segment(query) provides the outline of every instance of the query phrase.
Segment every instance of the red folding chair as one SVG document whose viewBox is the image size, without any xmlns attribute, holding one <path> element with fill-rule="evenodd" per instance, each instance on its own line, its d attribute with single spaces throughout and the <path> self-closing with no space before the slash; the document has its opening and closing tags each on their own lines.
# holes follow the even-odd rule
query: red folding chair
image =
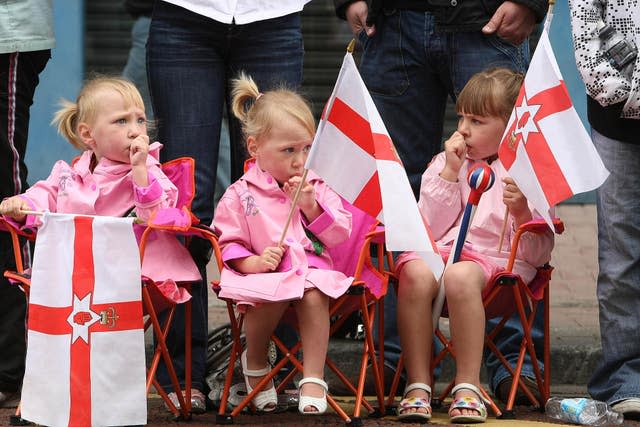
<svg viewBox="0 0 640 427">
<path fill-rule="evenodd" d="M 519 389 L 525 394 L 533 406 L 540 407 L 550 397 L 550 363 L 549 288 L 553 267 L 546 265 L 539 267 L 533 280 L 526 284 L 519 275 L 512 272 L 520 239 L 524 233 L 533 233 L 540 234 L 546 232 L 549 226 L 542 220 L 533 220 L 520 226 L 512 239 L 508 262 L 504 270 L 491 278 L 483 294 L 483 303 L 488 318 L 500 318 L 496 327 L 486 333 L 484 340 L 486 348 L 493 352 L 511 376 L 512 384 L 504 412 L 498 407 L 484 388 L 480 389 L 497 418 L 516 418 L 513 410 L 516 394 Z M 523 331 L 518 358 L 514 369 L 497 347 L 494 341 L 508 320 L 515 314 L 520 321 Z M 544 374 L 540 371 L 535 345 L 531 335 L 533 320 L 540 304 L 544 307 L 543 346 L 542 350 L 544 366 Z M 435 334 L 444 347 L 433 357 L 431 365 L 433 379 L 433 369 L 448 356 L 455 360 L 455 344 L 438 329 Z M 525 385 L 520 376 L 526 355 L 529 355 L 534 370 L 536 386 L 541 398 L 540 402 Z M 404 362 L 401 356 L 387 401 L 387 407 L 393 406 Z M 444 401 L 454 387 L 453 379 L 434 400 L 435 404 Z M 556 234 L 561 234 L 564 230 L 564 223 L 556 218 L 553 222 Z"/>
<path fill-rule="evenodd" d="M 187 282 L 176 282 L 179 288 L 170 289 L 144 276 L 141 278 L 145 323 L 145 329 L 153 328 L 156 344 L 147 372 L 147 394 L 152 385 L 176 418 L 189 419 L 191 415 L 191 302 L 176 297 L 190 291 L 191 284 Z M 208 227 L 198 224 L 198 219 L 189 212 L 195 191 L 194 174 L 194 161 L 190 158 L 179 158 L 162 165 L 162 170 L 179 190 L 178 202 L 175 208 L 161 209 L 145 224 L 134 225 L 140 235 L 139 244 L 141 263 L 144 258 L 148 243 L 155 233 L 171 233 L 181 238 L 186 246 L 193 237 L 207 240 L 212 246 L 216 259 L 220 259 L 216 236 Z M 175 311 L 180 302 L 185 306 L 185 395 L 183 396 L 178 378 L 165 340 L 172 323 Z M 20 237 L 35 241 L 37 235 L 36 230 L 15 228 L 12 224 L 0 218 L 0 231 L 8 232 L 11 236 L 16 267 L 16 271 L 8 271 L 3 273 L 11 282 L 20 286 L 28 298 L 31 281 L 29 271 L 24 264 L 20 244 Z M 179 409 L 170 400 L 167 393 L 159 384 L 155 378 L 156 371 L 161 357 L 165 363 L 172 383 L 172 389 L 176 394 L 179 404 Z M 11 423 L 20 424 L 20 407 Z M 164 323 L 159 321 L 158 313 L 167 310 Z"/>
<path fill-rule="evenodd" d="M 382 360 L 381 356 L 376 356 L 373 340 L 373 324 L 376 310 L 380 310 L 382 298 L 386 292 L 389 274 L 384 267 L 384 261 L 388 256 L 384 247 L 384 232 L 375 220 L 343 201 L 345 207 L 351 211 L 353 216 L 353 226 L 351 238 L 338 247 L 329 250 L 336 269 L 355 278 L 353 284 L 343 296 L 333 301 L 330 306 L 330 315 L 333 320 L 330 330 L 330 336 L 336 333 L 354 311 L 361 311 L 364 327 L 364 338 L 357 385 L 352 384 L 339 367 L 340 363 L 332 360 L 327 355 L 326 364 L 355 397 L 355 406 L 353 416 L 348 415 L 331 395 L 327 395 L 328 403 L 345 422 L 357 426 L 360 422 L 360 414 L 362 406 L 372 415 L 381 415 L 384 410 L 384 398 L 379 366 Z M 233 379 L 233 367 L 243 351 L 241 336 L 243 321 L 243 315 L 237 311 L 233 301 L 226 300 L 233 340 L 229 364 L 216 423 L 229 424 L 247 406 L 252 407 L 251 401 L 256 394 L 263 390 L 287 363 L 291 363 L 294 367 L 276 388 L 278 394 L 282 393 L 286 385 L 291 382 L 298 373 L 302 372 L 303 366 L 296 356 L 302 345 L 300 341 L 289 348 L 276 336 L 271 336 L 272 340 L 284 356 L 258 384 L 230 413 L 226 411 Z M 365 377 L 368 369 L 372 370 L 375 378 L 376 392 L 379 410 L 364 398 Z M 219 282 L 213 282 L 214 291 L 219 290 Z"/>
</svg>

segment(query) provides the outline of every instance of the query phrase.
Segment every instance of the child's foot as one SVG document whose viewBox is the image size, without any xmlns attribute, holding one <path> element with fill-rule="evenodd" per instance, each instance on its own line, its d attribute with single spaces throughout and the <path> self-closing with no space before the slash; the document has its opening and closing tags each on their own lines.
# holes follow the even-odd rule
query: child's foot
<svg viewBox="0 0 640 427">
<path fill-rule="evenodd" d="M 298 408 L 300 413 L 307 415 L 316 415 L 324 413 L 327 408 L 326 394 L 328 389 L 327 383 L 320 379 L 311 377 L 306 377 L 299 382 L 299 403 Z"/>
<path fill-rule="evenodd" d="M 485 422 L 487 417 L 487 411 L 483 401 L 484 400 L 480 391 L 475 385 L 467 383 L 460 383 L 453 388 L 452 393 L 454 400 L 450 407 L 449 411 L 450 421 L 457 423 L 462 423 Z"/>
<path fill-rule="evenodd" d="M 241 363 L 247 389 L 247 393 L 251 393 L 252 391 L 258 384 L 271 370 L 270 366 L 267 364 L 263 369 L 251 369 L 247 368 L 246 351 L 241 354 Z M 277 394 L 272 380 L 269 388 L 265 388 L 254 396 L 253 403 L 259 411 L 267 412 L 271 412 L 275 410 L 277 405 Z"/>
<path fill-rule="evenodd" d="M 424 383 L 411 383 L 406 388 L 402 399 L 398 408 L 398 420 L 405 422 L 424 422 L 430 420 L 432 411 L 430 403 L 431 395 L 431 390 L 430 386 Z"/>
</svg>

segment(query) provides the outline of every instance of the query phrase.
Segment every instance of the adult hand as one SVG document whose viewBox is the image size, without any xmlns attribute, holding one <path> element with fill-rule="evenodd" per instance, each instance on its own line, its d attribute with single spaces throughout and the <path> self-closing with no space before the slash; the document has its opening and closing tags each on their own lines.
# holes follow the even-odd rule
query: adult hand
<svg viewBox="0 0 640 427">
<path fill-rule="evenodd" d="M 345 15 L 348 22 L 355 37 L 364 29 L 368 37 L 373 36 L 375 32 L 375 26 L 367 26 L 366 22 L 368 15 L 368 6 L 366 1 L 359 0 L 352 3 L 347 7 Z"/>
<path fill-rule="evenodd" d="M 483 27 L 482 32 L 485 34 L 491 34 L 495 33 L 505 40 L 515 45 L 519 45 L 524 42 L 534 29 L 536 23 L 534 12 L 526 6 L 506 0 L 496 11 L 488 23 Z"/>
<path fill-rule="evenodd" d="M 466 146 L 463 135 L 456 130 L 449 139 L 444 144 L 444 148 L 446 160 L 446 163 L 443 169 L 440 173 L 440 177 L 451 182 L 456 182 L 458 179 L 458 174 L 466 158 L 467 147 Z"/>
</svg>

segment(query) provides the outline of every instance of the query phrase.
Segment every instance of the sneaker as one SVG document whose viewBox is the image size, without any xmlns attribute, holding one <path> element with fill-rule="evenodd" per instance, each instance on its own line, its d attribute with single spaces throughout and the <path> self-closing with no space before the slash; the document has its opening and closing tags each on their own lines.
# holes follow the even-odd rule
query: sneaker
<svg viewBox="0 0 640 427">
<path fill-rule="evenodd" d="M 500 382 L 494 395 L 502 402 L 506 404 L 508 399 L 512 384 L 512 377 L 507 377 Z M 533 395 L 542 406 L 545 403 L 540 402 L 541 398 L 535 378 L 527 376 L 521 376 L 525 386 Z M 531 405 L 532 403 L 524 392 L 518 387 L 515 398 L 514 405 Z"/>
<path fill-rule="evenodd" d="M 20 391 L 6 392 L 0 391 L 0 408 L 15 408 L 19 405 L 21 397 Z"/>
<path fill-rule="evenodd" d="M 202 414 L 206 412 L 206 404 L 205 397 L 203 393 L 196 389 L 191 389 L 191 413 L 196 414 Z M 176 393 L 172 392 L 167 394 L 170 400 L 175 406 L 178 409 L 180 409 L 180 403 Z M 182 391 L 184 397 L 186 395 L 185 391 Z M 169 408 L 165 403 L 165 407 Z"/>
<path fill-rule="evenodd" d="M 622 400 L 612 405 L 612 409 L 623 414 L 625 419 L 638 420 L 640 419 L 640 398 L 634 398 L 636 397 Z"/>
</svg>

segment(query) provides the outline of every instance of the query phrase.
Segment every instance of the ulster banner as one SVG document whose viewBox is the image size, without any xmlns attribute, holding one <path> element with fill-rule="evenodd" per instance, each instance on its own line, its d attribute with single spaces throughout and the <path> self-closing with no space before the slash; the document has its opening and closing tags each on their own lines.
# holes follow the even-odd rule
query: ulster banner
<svg viewBox="0 0 640 427">
<path fill-rule="evenodd" d="M 560 202 L 576 194 L 592 190 L 600 186 L 608 176 L 608 172 L 605 168 L 573 105 L 557 64 L 546 29 L 542 33 L 499 148 L 499 158 L 524 195 L 552 228 L 551 209 Z"/>
<path fill-rule="evenodd" d="M 22 393 L 22 418 L 36 423 L 51 426 L 113 426 L 146 424 L 145 359 L 141 296 L 139 252 L 132 228 L 132 219 L 46 214 L 38 234 L 34 256 L 28 318 L 28 344 L 25 374 Z"/>
</svg>

